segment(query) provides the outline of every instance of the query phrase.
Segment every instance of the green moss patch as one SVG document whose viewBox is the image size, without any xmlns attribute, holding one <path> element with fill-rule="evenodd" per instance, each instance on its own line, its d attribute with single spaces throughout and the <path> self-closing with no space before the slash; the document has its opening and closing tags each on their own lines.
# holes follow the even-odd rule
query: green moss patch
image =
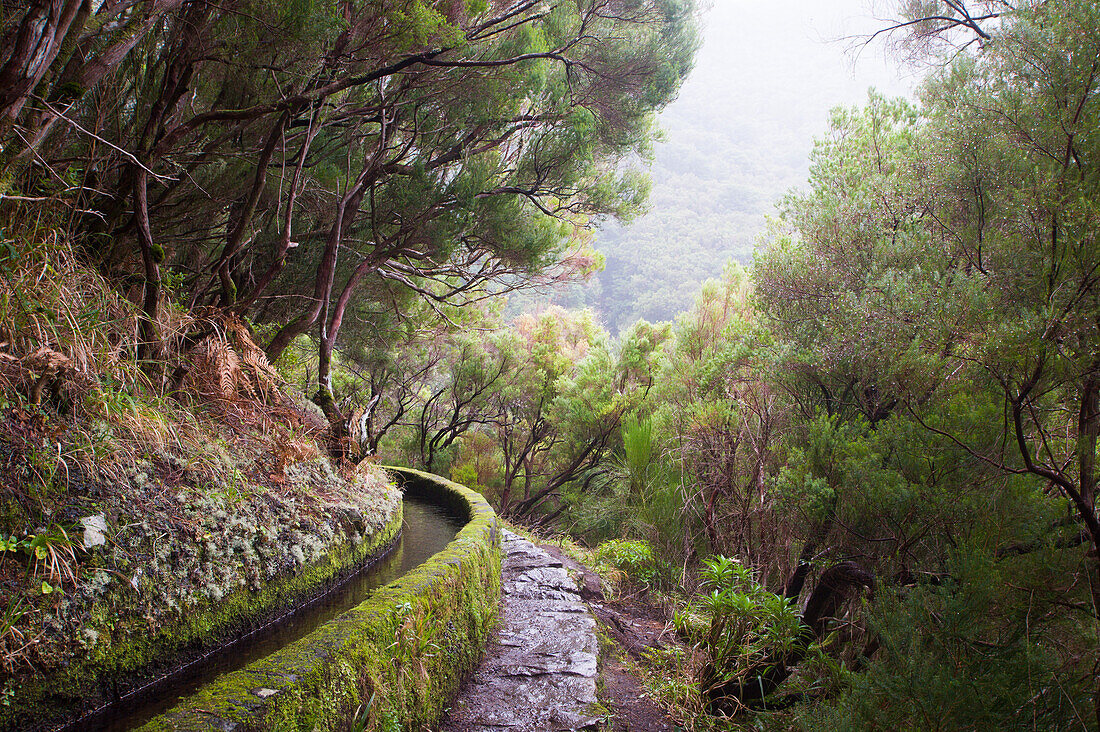
<svg viewBox="0 0 1100 732">
<path fill-rule="evenodd" d="M 465 673 L 477 662 L 496 616 L 500 592 L 500 544 L 497 517 L 481 495 L 446 479 L 409 469 L 391 469 L 407 492 L 431 496 L 460 510 L 469 521 L 445 549 L 408 574 L 374 593 L 364 602 L 304 638 L 239 671 L 221 677 L 141 730 L 220 730 L 237 728 L 252 730 L 434 729 L 447 703 L 453 698 Z"/>
</svg>

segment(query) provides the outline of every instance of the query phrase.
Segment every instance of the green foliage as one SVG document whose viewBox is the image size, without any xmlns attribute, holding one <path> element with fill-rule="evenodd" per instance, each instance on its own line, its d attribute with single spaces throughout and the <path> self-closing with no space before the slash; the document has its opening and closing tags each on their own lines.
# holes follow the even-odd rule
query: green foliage
<svg viewBox="0 0 1100 732">
<path fill-rule="evenodd" d="M 458 484 L 466 486 L 475 491 L 482 492 L 482 488 L 478 482 L 479 475 L 476 466 L 469 463 L 458 466 L 452 467 L 450 473 L 450 479 Z"/>
<path fill-rule="evenodd" d="M 683 506 L 679 483 L 674 478 L 672 467 L 662 454 L 658 456 L 652 420 L 631 414 L 622 419 L 621 432 L 624 450 L 607 455 L 593 471 L 583 485 L 564 493 L 563 498 L 568 508 L 573 533 L 601 546 L 615 546 L 622 536 L 629 545 L 638 540 L 653 551 L 654 565 L 645 582 L 650 585 L 667 584 L 672 578 L 672 558 L 677 556 L 682 544 L 682 520 Z"/>
<path fill-rule="evenodd" d="M 606 225 L 608 275 L 631 271 L 666 285 L 653 300 L 629 306 L 661 318 L 686 308 L 674 324 L 637 322 L 616 345 L 590 313 L 552 309 L 505 324 L 498 307 L 468 304 L 543 276 L 560 282 L 593 269 L 589 230 L 610 216 L 625 221 L 643 208 L 648 183 L 622 162 L 649 152 L 654 111 L 673 97 L 694 51 L 692 2 L 526 4 L 510 16 L 486 2 L 437 3 L 418 0 L 347 14 L 333 2 L 259 3 L 265 13 L 159 18 L 126 67 L 95 89 L 96 105 L 73 99 L 74 120 L 114 108 L 95 145 L 59 124 L 35 152 L 46 165 L 5 169 L 5 188 L 61 196 L 95 170 L 96 191 L 83 191 L 74 225 L 102 270 L 129 282 L 139 257 L 129 250 L 134 167 L 116 152 L 133 148 L 157 174 L 148 257 L 169 267 L 163 286 L 170 297 L 229 305 L 259 272 L 272 271 L 271 300 L 242 305 L 280 347 L 287 376 L 328 396 L 326 417 L 354 425 L 364 453 L 398 454 L 493 494 L 504 512 L 563 525 L 596 542 L 598 559 L 654 589 L 678 570 L 687 584 L 698 571 L 703 590 L 677 618 L 713 669 L 704 689 L 771 699 L 773 682 L 833 695 L 792 716 L 803 727 L 977 728 L 1083 726 L 1096 659 L 1098 443 L 1100 439 L 1100 205 L 1100 103 L 1096 87 L 1100 10 L 1081 0 L 974 4 L 998 15 L 976 20 L 943 2 L 906 3 L 912 42 L 933 54 L 972 30 L 981 41 L 939 57 L 917 104 L 872 93 L 863 109 L 838 109 L 813 155 L 808 188 L 788 196 L 750 275 L 735 265 L 694 294 L 668 280 L 695 281 L 705 259 L 659 257 L 677 226 L 625 235 Z M 11 286 L 0 296 L 4 331 L 51 344 L 111 323 L 99 350 L 111 353 L 138 318 L 111 298 L 67 298 L 67 309 L 34 288 L 41 276 L 18 264 L 24 246 L 0 235 L 0 272 Z M 415 687 L 446 650 L 433 633 L 446 619 L 411 602 L 386 617 L 386 652 L 418 660 L 389 680 Z M 120 366 L 75 403 L 104 419 L 103 452 L 121 420 L 155 420 L 132 371 Z M 27 552 L 52 594 L 67 535 L 0 540 L 0 550 Z M 51 490 L 62 463 L 37 447 L 27 458 L 44 491 Z M 245 499 L 240 472 L 228 470 L 207 496 L 231 505 Z M 169 59 L 187 71 L 188 103 L 167 99 Z M 822 573 L 847 566 L 860 570 L 860 587 L 830 587 Z M 82 38 L 90 60 L 109 47 L 116 31 L 103 28 Z M 710 163 L 685 157 L 666 166 L 682 175 Z M 315 375 L 309 350 L 318 345 L 333 358 Z M 739 188 L 722 206 L 735 210 L 755 194 Z M 263 50 L 266 75 L 239 74 Z M 15 121 L 30 128 L 46 116 L 30 108 Z M 73 94 L 72 79 L 49 78 L 55 93 Z M 206 281 L 207 274 L 226 261 L 232 276 Z M 707 231 L 696 238 L 716 243 L 729 233 Z"/>
<path fill-rule="evenodd" d="M 45 578 L 60 585 L 64 582 L 74 584 L 79 570 L 76 552 L 78 545 L 71 539 L 67 530 L 59 524 L 55 524 L 47 530 L 18 537 L 11 535 L 6 539 L 0 536 L 0 552 L 22 552 L 27 556 L 28 570 L 32 569 L 35 576 Z M 42 585 L 44 595 L 54 590 L 44 578 Z"/>
<path fill-rule="evenodd" d="M 666 552 L 689 563 L 692 552 L 722 552 L 742 557 L 749 565 L 760 566 L 780 559 L 779 548 L 770 544 L 775 530 L 770 497 L 760 488 L 775 463 L 775 432 L 782 411 L 766 376 L 772 366 L 765 360 L 770 336 L 758 323 L 751 301 L 751 285 L 744 269 L 731 265 L 722 279 L 707 282 L 691 311 L 679 317 L 661 351 L 649 408 L 653 411 L 654 430 L 669 466 L 652 506 L 663 505 L 677 517 L 666 514 L 667 525 L 676 527 L 680 538 L 661 541 Z"/>
<path fill-rule="evenodd" d="M 645 487 L 647 475 L 652 465 L 653 459 L 653 432 L 652 423 L 650 419 L 639 420 L 635 415 L 629 415 L 623 419 L 622 430 L 622 435 L 624 450 L 624 467 L 629 471 L 632 493 L 641 493 Z"/>
<path fill-rule="evenodd" d="M 1097 316 L 1095 215 L 1079 202 L 1092 196 L 1096 183 L 1089 155 L 1096 139 L 1080 127 L 1098 113 L 1092 74 L 1077 59 L 1096 57 L 1096 35 L 1068 29 L 1097 28 L 1098 18 L 1090 3 L 1025 3 L 1005 12 L 988 46 L 950 58 L 929 80 L 920 106 L 872 95 L 864 110 L 839 110 L 814 155 L 810 191 L 788 197 L 770 249 L 759 255 L 754 272 L 759 307 L 774 338 L 775 379 L 791 397 L 793 420 L 773 486 L 792 533 L 801 538 L 805 562 L 822 552 L 862 557 L 888 587 L 872 612 L 883 644 L 823 726 L 1000 727 L 1026 716 L 1037 726 L 1061 727 L 1081 703 L 1083 670 L 1066 653 L 1062 633 L 1086 621 L 1058 611 L 1034 613 L 1046 601 L 1096 604 L 1074 580 L 1096 571 L 1079 547 L 1072 568 L 1053 546 L 1064 541 L 1065 510 L 1087 526 L 1095 508 L 1081 509 L 1078 490 L 1096 484 L 1096 414 L 1097 349 L 1080 329 Z M 1046 575 L 1051 594 L 1036 591 L 1028 572 Z M 1076 652 L 1095 658 L 1095 644 L 1079 635 Z M 919 13 L 937 3 L 909 7 Z"/>
<path fill-rule="evenodd" d="M 627 574 L 634 582 L 645 585 L 652 584 L 657 577 L 657 564 L 652 546 L 648 542 L 637 540 L 609 540 L 598 545 L 595 550 L 594 555 L 597 560 Z"/>
<path fill-rule="evenodd" d="M 961 729 L 999 729 L 1017 727 L 1021 719 L 1038 729 L 1087 729 L 1086 715 L 1091 705 L 1089 684 L 1059 673 L 1061 661 L 1044 640 L 1053 640 L 1051 629 L 1029 624 L 1025 615 L 1005 626 L 996 627 L 990 603 L 1007 600 L 987 578 L 976 582 L 892 592 L 878 598 L 871 624 L 881 649 L 865 673 L 845 675 L 846 690 L 832 703 L 815 705 L 798 715 L 798 727 L 808 730 L 934 728 Z"/>
<path fill-rule="evenodd" d="M 66 56 L 53 58 L 59 44 L 47 45 L 39 96 L 32 100 L 22 89 L 4 100 L 0 176 L 23 192 L 45 192 L 75 212 L 64 224 L 79 246 L 121 290 L 147 285 L 140 312 L 141 352 L 191 348 L 194 332 L 161 322 L 161 290 L 178 302 L 227 308 L 260 324 L 279 324 L 267 348 L 274 361 L 294 339 L 318 327 L 318 401 L 331 423 L 346 421 L 331 382 L 334 351 L 359 349 L 340 333 L 360 303 L 391 305 L 397 319 L 410 294 L 432 304 L 481 300 L 499 289 L 579 278 L 593 269 L 586 242 L 598 219 L 630 216 L 645 203 L 645 178 L 619 164 L 645 151 L 654 132 L 653 113 L 672 99 L 689 69 L 696 45 L 694 3 L 647 0 L 622 4 L 584 3 L 493 5 L 483 1 L 367 3 L 353 9 L 330 0 L 284 3 L 249 0 L 235 14 L 214 13 L 210 6 L 156 6 L 117 20 L 109 6 L 90 7 L 65 40 Z M 39 103 L 69 95 L 80 92 L 66 107 L 72 125 L 55 125 L 56 115 Z M 20 8 L 8 21 L 10 36 L 26 37 L 35 13 Z M 107 120 L 91 110 L 104 103 L 120 112 Z M 143 223 L 136 242 L 130 222 L 134 214 Z M 141 174 L 135 184 L 131 168 L 140 159 Z M 49 175 L 26 162 L 40 159 Z"/>
<path fill-rule="evenodd" d="M 19 595 L 15 595 L 8 602 L 0 619 L 0 641 L 4 641 L 18 634 L 17 626 L 22 618 L 30 611 L 25 602 L 24 598 Z"/>
<path fill-rule="evenodd" d="M 714 673 L 709 680 L 714 688 L 731 683 L 739 688 L 761 683 L 761 675 L 777 657 L 793 650 L 796 645 L 805 641 L 797 607 L 794 601 L 768 591 L 755 580 L 751 569 L 737 560 L 719 555 L 704 560 L 701 575 L 701 592 L 688 607 L 677 613 L 677 626 L 704 654 Z M 704 619 L 701 624 L 696 621 L 695 616 Z"/>
</svg>

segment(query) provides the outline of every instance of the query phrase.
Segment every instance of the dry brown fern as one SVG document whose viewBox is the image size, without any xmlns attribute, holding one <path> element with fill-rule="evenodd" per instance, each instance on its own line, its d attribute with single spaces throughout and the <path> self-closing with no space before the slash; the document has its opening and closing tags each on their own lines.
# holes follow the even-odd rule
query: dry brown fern
<svg viewBox="0 0 1100 732">
<path fill-rule="evenodd" d="M 255 395 L 264 394 L 277 389 L 280 379 L 278 372 L 271 366 L 264 351 L 255 343 L 250 332 L 239 319 L 233 318 L 226 321 L 227 332 L 231 333 L 241 357 L 241 363 L 242 371 L 251 382 L 251 389 Z"/>
<path fill-rule="evenodd" d="M 278 390 L 280 379 L 278 372 L 272 367 L 244 324 L 234 317 L 215 312 L 203 318 L 210 333 L 198 342 L 191 352 L 191 365 L 183 385 L 201 394 L 232 400 L 244 395 L 256 400 L 265 401 Z"/>
<path fill-rule="evenodd" d="M 321 457 L 322 453 L 313 437 L 296 435 L 286 435 L 283 439 L 277 440 L 274 445 L 271 457 L 270 472 L 273 479 L 281 478 L 285 473 L 286 468 L 297 462 L 313 460 Z"/>
</svg>

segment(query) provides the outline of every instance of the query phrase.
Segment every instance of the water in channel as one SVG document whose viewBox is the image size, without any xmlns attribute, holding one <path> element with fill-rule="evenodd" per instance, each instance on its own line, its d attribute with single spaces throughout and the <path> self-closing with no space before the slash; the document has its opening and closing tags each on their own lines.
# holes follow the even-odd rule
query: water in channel
<svg viewBox="0 0 1100 732">
<path fill-rule="evenodd" d="M 223 674 L 240 669 L 303 637 L 321 625 L 362 602 L 373 590 L 397 579 L 441 550 L 455 537 L 463 522 L 445 508 L 420 497 L 406 496 L 404 500 L 404 523 L 401 537 L 392 551 L 382 559 L 354 576 L 319 600 L 241 640 L 211 654 L 158 687 L 121 701 L 95 719 L 85 718 L 68 728 L 100 732 L 129 732 L 171 709 L 182 699 Z"/>
</svg>

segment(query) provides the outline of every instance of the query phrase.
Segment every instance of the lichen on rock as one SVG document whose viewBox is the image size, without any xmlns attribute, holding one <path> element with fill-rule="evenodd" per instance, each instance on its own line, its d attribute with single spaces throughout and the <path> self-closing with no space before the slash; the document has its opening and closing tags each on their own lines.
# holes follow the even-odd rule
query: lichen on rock
<svg viewBox="0 0 1100 732">
<path fill-rule="evenodd" d="M 347 567 L 384 548 L 396 535 L 401 494 L 382 470 L 371 467 L 338 473 L 324 457 L 297 463 L 287 472 L 294 482 L 279 492 L 260 487 L 238 474 L 229 483 L 170 486 L 145 481 L 140 491 L 103 488 L 93 526 L 105 539 L 88 547 L 78 582 L 39 619 L 31 663 L 6 675 L 9 703 L 0 710 L 0 728 L 26 728 L 94 706 L 104 688 L 122 688 L 163 668 L 178 658 L 254 622 L 309 593 Z M 138 466 L 135 479 L 147 481 L 149 476 Z"/>
<path fill-rule="evenodd" d="M 475 665 L 495 620 L 500 593 L 500 531 L 495 513 L 479 494 L 445 479 L 404 468 L 396 472 L 407 490 L 430 495 L 436 502 L 456 507 L 469 521 L 449 545 L 418 568 L 376 592 L 358 606 L 297 641 L 239 671 L 223 675 L 172 710 L 148 723 L 140 732 L 235 729 L 263 730 L 436 729 L 447 705 L 454 696 L 465 673 Z"/>
</svg>

